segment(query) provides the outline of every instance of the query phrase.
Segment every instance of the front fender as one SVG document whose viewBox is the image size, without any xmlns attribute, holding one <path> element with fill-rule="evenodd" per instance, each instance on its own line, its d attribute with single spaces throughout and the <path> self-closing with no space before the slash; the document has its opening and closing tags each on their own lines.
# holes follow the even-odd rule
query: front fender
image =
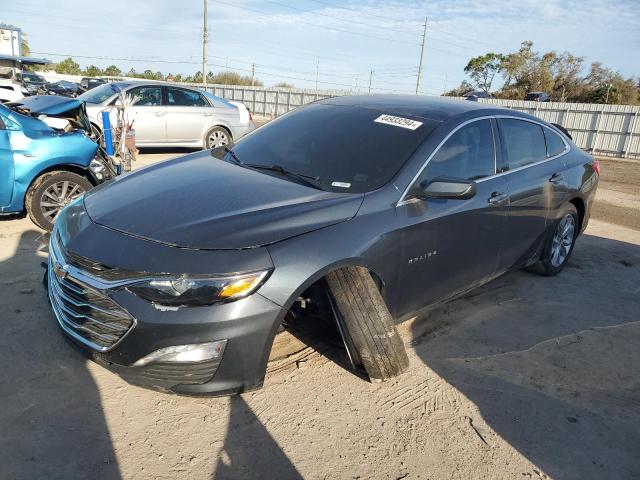
<svg viewBox="0 0 640 480">
<path fill-rule="evenodd" d="M 23 134 L 12 137 L 12 147 L 14 154 L 15 179 L 11 205 L 14 210 L 22 210 L 24 206 L 24 197 L 29 187 L 38 176 L 47 171 L 72 167 L 87 169 L 91 161 L 97 152 L 98 146 L 81 132 L 61 133 L 39 132 L 31 137 Z"/>
</svg>

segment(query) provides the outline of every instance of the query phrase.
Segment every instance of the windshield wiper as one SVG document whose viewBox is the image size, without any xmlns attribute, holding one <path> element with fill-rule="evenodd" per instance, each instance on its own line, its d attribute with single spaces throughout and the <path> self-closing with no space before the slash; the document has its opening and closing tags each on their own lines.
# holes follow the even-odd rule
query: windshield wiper
<svg viewBox="0 0 640 480">
<path fill-rule="evenodd" d="M 291 171 L 286 169 L 280 165 L 272 165 L 272 166 L 256 164 L 243 164 L 246 166 L 251 168 L 267 170 L 277 172 L 287 176 L 295 178 L 301 181 L 307 185 L 320 190 L 324 190 L 319 183 L 320 177 L 299 173 Z"/>
<path fill-rule="evenodd" d="M 224 151 L 230 154 L 230 155 L 236 163 L 240 165 L 244 165 L 244 162 L 243 162 L 235 151 L 227 146 L 224 146 Z"/>
</svg>

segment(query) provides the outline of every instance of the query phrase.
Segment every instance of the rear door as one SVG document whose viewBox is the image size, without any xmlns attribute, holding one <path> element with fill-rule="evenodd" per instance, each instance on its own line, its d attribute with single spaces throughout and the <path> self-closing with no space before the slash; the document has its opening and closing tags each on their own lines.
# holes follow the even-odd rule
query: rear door
<svg viewBox="0 0 640 480">
<path fill-rule="evenodd" d="M 0 114 L 0 207 L 10 205 L 14 180 L 14 168 L 13 153 L 10 140 L 11 131 L 7 130 L 7 120 Z"/>
<path fill-rule="evenodd" d="M 414 183 L 428 182 L 443 176 L 476 181 L 476 195 L 469 199 L 411 199 L 400 203 L 397 208 L 399 219 L 405 226 L 402 237 L 402 254 L 399 278 L 400 282 L 399 316 L 413 312 L 433 302 L 467 289 L 492 277 L 496 271 L 502 246 L 504 242 L 506 218 L 505 210 L 508 200 L 505 176 L 494 176 L 496 163 L 492 120 L 480 119 L 463 126 L 452 134 L 431 158 Z"/>
<path fill-rule="evenodd" d="M 127 109 L 128 119 L 131 124 L 132 120 L 136 136 L 136 144 L 140 145 L 149 144 L 159 144 L 166 143 L 166 106 L 163 105 L 162 96 L 162 86 L 158 85 L 149 85 L 131 88 L 126 95 L 132 98 L 132 106 Z"/>
<path fill-rule="evenodd" d="M 510 197 L 508 212 L 508 242 L 503 253 L 504 269 L 515 266 L 528 259 L 540 242 L 550 218 L 553 218 L 562 203 L 567 190 L 563 176 L 564 164 L 561 155 L 548 155 L 545 139 L 544 127 L 540 124 L 522 119 L 508 118 L 497 118 L 500 135 L 501 154 Z"/>
<path fill-rule="evenodd" d="M 167 124 L 167 142 L 172 143 L 177 142 L 182 143 L 202 141 L 204 134 L 205 126 L 214 112 L 213 108 L 201 93 L 193 90 L 178 87 L 166 86 Z"/>
</svg>

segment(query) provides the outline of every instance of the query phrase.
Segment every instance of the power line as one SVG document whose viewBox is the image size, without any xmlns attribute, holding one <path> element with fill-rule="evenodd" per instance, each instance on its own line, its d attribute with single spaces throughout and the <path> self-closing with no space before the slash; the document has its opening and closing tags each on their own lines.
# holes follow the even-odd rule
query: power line
<svg viewBox="0 0 640 480">
<path fill-rule="evenodd" d="M 270 3 L 282 6 L 287 8 L 317 16 L 334 19 L 352 24 L 361 25 L 372 28 L 376 28 L 378 29 L 383 28 L 387 31 L 392 31 L 407 35 L 408 34 L 407 30 L 403 30 L 380 26 L 354 20 L 347 19 L 331 15 L 321 13 L 296 7 L 273 0 L 264 0 Z"/>
<path fill-rule="evenodd" d="M 321 4 L 335 8 L 346 10 L 356 13 L 359 15 L 366 15 L 371 17 L 380 18 L 388 21 L 391 20 L 399 23 L 403 23 L 407 21 L 406 19 L 395 19 L 391 17 L 381 16 L 383 15 L 378 15 L 367 12 L 360 11 L 341 5 L 337 5 L 329 2 L 318 0 L 311 0 L 317 3 Z"/>
<path fill-rule="evenodd" d="M 360 32 L 351 31 L 338 28 L 339 27 L 326 26 L 314 23 L 299 19 L 295 19 L 297 23 L 303 23 L 324 29 L 354 35 L 390 42 L 417 46 L 415 43 L 372 35 Z M 283 16 L 278 14 L 273 14 L 248 7 L 237 5 L 219 0 L 213 0 L 217 3 L 229 6 L 231 7 L 265 15 L 274 16 L 279 18 L 283 18 Z"/>
</svg>

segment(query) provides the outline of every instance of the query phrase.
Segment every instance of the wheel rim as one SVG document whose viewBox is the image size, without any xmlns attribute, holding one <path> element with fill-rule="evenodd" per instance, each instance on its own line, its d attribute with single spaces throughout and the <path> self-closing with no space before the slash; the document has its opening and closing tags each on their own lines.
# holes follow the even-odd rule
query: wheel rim
<svg viewBox="0 0 640 480">
<path fill-rule="evenodd" d="M 214 148 L 224 146 L 229 144 L 229 140 L 228 136 L 224 131 L 220 130 L 215 130 L 209 134 L 208 139 L 208 148 Z"/>
<path fill-rule="evenodd" d="M 84 190 L 80 185 L 74 182 L 65 180 L 54 183 L 47 187 L 43 193 L 40 202 L 41 212 L 46 220 L 53 223 L 58 214 L 62 208 L 82 194 Z"/>
<path fill-rule="evenodd" d="M 560 221 L 553 239 L 551 249 L 551 256 L 550 261 L 553 267 L 560 267 L 566 260 L 570 252 L 574 240 L 575 226 L 575 220 L 572 214 L 566 214 Z"/>
</svg>

